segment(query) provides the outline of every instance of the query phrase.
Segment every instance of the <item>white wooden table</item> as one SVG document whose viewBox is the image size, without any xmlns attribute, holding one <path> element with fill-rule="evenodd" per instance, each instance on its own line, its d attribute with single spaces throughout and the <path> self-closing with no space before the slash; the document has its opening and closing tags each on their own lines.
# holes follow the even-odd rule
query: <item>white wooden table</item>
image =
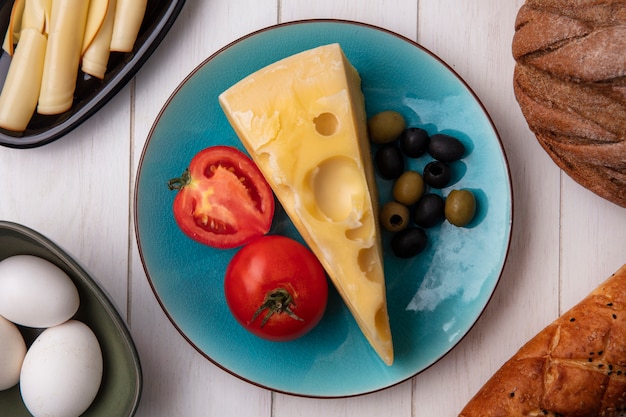
<svg viewBox="0 0 626 417">
<path fill-rule="evenodd" d="M 0 148 L 0 219 L 21 223 L 46 235 L 74 255 L 109 292 L 128 322 L 141 358 L 145 380 L 138 417 L 208 416 L 277 417 L 359 416 L 364 417 L 454 416 L 488 378 L 522 344 L 626 262 L 626 210 L 604 200 L 572 181 L 550 160 L 529 131 L 513 95 L 512 78 L 514 63 L 510 49 L 515 17 L 523 0 L 377 0 L 188 0 L 181 15 L 161 45 L 133 81 L 93 117 L 65 137 L 44 147 L 26 150 Z M 164 315 L 146 279 L 137 251 L 132 214 L 134 185 L 138 161 L 152 123 L 167 98 L 188 73 L 215 51 L 249 32 L 281 22 L 321 17 L 358 20 L 388 29 L 417 41 L 450 64 L 473 88 L 490 113 L 501 136 L 510 164 L 514 194 L 514 222 L 511 248 L 501 281 L 486 311 L 466 338 L 449 354 L 426 371 L 398 386 L 362 397 L 332 400 L 306 399 L 274 393 L 243 382 L 210 363 L 184 340 Z"/>
</svg>

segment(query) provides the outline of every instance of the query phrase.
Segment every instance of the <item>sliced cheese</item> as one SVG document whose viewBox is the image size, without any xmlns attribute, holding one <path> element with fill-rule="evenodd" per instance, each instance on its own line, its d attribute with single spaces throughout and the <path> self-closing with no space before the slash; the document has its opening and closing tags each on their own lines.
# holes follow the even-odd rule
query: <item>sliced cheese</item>
<svg viewBox="0 0 626 417">
<path fill-rule="evenodd" d="M 349 62 L 338 44 L 330 44 L 296 54 L 266 67 L 240 81 L 220 95 L 219 101 L 229 121 L 250 155 L 262 171 L 295 226 L 324 267 L 370 344 L 386 364 L 391 365 L 393 361 L 393 349 L 387 307 L 381 245 L 377 219 L 377 193 L 366 129 L 366 115 L 359 74 Z"/>
</svg>

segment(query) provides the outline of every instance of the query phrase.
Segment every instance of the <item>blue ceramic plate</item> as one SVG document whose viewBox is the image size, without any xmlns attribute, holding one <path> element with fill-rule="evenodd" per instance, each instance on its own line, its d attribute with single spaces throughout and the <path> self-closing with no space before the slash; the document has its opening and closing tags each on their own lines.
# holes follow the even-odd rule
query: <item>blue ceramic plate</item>
<svg viewBox="0 0 626 417">
<path fill-rule="evenodd" d="M 442 61 L 416 43 L 382 29 L 354 22 L 317 20 L 288 23 L 256 32 L 231 44 L 202 63 L 175 91 L 156 120 L 142 154 L 136 186 L 136 234 L 144 267 L 155 294 L 172 323 L 195 348 L 218 366 L 251 383 L 289 394 L 318 397 L 346 397 L 372 392 L 400 383 L 429 367 L 453 348 L 471 328 L 487 304 L 499 279 L 509 247 L 512 219 L 512 197 L 509 170 L 499 137 L 486 111 L 468 86 Z M 243 149 L 218 104 L 218 95 L 243 77 L 282 58 L 313 47 L 338 41 L 361 76 L 368 115 L 387 109 L 400 110 L 410 125 L 455 135 L 465 143 L 469 155 L 454 164 L 454 184 L 438 192 L 444 196 L 453 188 L 473 189 L 478 199 L 478 213 L 469 227 L 458 228 L 445 223 L 428 231 L 429 243 L 426 250 L 411 260 L 398 260 L 390 252 L 385 254 L 388 299 L 396 359 L 392 367 L 386 367 L 371 349 L 338 295 L 332 291 L 324 319 L 312 332 L 297 341 L 285 343 L 266 342 L 250 334 L 236 323 L 223 300 L 223 277 L 226 266 L 237 250 L 218 250 L 198 244 L 181 233 L 172 216 L 172 203 L 176 192 L 167 190 L 168 179 L 179 176 L 196 153 L 211 145 L 226 144 Z M 300 238 L 279 207 L 271 232 Z M 379 181 L 382 202 L 390 199 L 390 181 Z M 429 158 L 412 161 L 411 168 L 421 170 Z M 389 237 L 386 233 L 383 241 L 388 245 Z"/>
</svg>

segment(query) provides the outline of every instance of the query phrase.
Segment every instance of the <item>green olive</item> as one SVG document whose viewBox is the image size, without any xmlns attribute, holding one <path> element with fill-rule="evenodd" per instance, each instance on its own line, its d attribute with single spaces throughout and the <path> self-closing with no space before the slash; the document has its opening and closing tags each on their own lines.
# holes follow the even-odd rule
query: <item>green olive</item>
<svg viewBox="0 0 626 417">
<path fill-rule="evenodd" d="M 409 170 L 404 172 L 395 182 L 392 190 L 393 196 L 396 201 L 410 207 L 420 199 L 424 192 L 425 187 L 423 177 L 417 172 Z"/>
<path fill-rule="evenodd" d="M 461 227 L 467 225 L 474 217 L 476 209 L 476 202 L 474 194 L 468 190 L 465 189 L 461 190 L 454 190 L 450 192 L 446 199 L 445 206 L 445 218 L 453 225 Z"/>
<path fill-rule="evenodd" d="M 406 128 L 406 123 L 402 115 L 399 112 L 388 110 L 376 114 L 368 120 L 368 131 L 371 142 L 379 144 L 389 143 L 395 141 Z"/>
<path fill-rule="evenodd" d="M 408 225 L 410 221 L 410 213 L 408 207 L 405 206 L 395 201 L 390 201 L 382 207 L 379 215 L 382 226 L 389 231 L 396 232 L 405 229 Z"/>
</svg>

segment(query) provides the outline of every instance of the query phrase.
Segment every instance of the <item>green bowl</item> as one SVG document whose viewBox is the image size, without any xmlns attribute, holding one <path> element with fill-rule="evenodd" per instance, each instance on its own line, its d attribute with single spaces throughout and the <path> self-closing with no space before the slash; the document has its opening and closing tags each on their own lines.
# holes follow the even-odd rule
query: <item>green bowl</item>
<svg viewBox="0 0 626 417">
<path fill-rule="evenodd" d="M 97 396 L 83 417 L 125 417 L 134 415 L 139 403 L 142 386 L 142 376 L 139 357 L 126 324 L 104 291 L 74 259 L 44 236 L 22 225 L 0 220 L 0 260 L 14 255 L 25 254 L 38 256 L 52 262 L 66 272 L 76 285 L 81 300 L 79 309 L 73 318 L 82 321 L 90 327 L 97 337 L 102 351 L 104 365 L 102 382 Z M 0 414 L 15 417 L 30 416 L 20 397 L 19 384 L 10 389 L 0 392 Z M 28 345 L 39 332 L 34 329 L 20 328 Z"/>
</svg>

